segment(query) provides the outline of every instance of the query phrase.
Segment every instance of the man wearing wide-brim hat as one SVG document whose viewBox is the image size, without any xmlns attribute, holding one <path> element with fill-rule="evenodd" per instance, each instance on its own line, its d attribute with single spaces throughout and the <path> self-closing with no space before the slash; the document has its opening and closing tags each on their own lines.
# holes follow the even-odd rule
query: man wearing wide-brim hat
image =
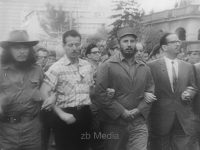
<svg viewBox="0 0 200 150">
<path fill-rule="evenodd" d="M 118 41 L 120 48 L 120 53 L 115 55 L 101 65 L 97 73 L 96 88 L 95 86 L 96 96 L 94 102 L 97 107 L 99 111 L 99 116 L 103 126 L 103 134 L 107 136 L 104 139 L 104 150 L 147 150 L 148 131 L 146 123 L 147 118 L 151 105 L 146 102 L 144 96 L 146 91 L 151 94 L 154 92 L 154 83 L 150 72 L 150 68 L 144 63 L 135 59 L 137 38 L 133 28 L 129 27 L 124 27 L 119 29 L 117 35 Z M 111 98 L 106 95 L 106 88 L 110 88 L 115 90 L 115 95 Z"/>
<path fill-rule="evenodd" d="M 0 42 L 0 45 L 3 49 L 1 61 L 0 76 L 0 149 L 7 150 L 41 150 L 41 137 L 40 135 L 41 131 L 39 117 L 40 108 L 42 101 L 42 96 L 39 90 L 43 77 L 43 73 L 41 68 L 36 64 L 36 59 L 33 48 L 38 42 L 29 40 L 29 36 L 25 30 L 15 30 L 10 33 L 8 40 Z"/>
</svg>

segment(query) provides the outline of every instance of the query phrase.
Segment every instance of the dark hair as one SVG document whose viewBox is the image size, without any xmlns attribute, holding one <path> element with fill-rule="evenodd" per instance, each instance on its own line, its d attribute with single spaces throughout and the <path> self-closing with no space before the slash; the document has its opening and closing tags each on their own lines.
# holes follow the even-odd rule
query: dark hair
<svg viewBox="0 0 200 150">
<path fill-rule="evenodd" d="M 12 47 L 8 46 L 4 49 L 3 49 L 1 57 L 1 63 L 4 65 L 15 63 L 16 63 L 16 61 L 13 57 L 11 53 L 11 48 Z M 29 54 L 27 60 L 24 62 L 22 63 L 24 64 L 28 67 L 29 65 L 29 67 L 35 64 L 36 62 L 36 55 L 34 50 L 33 47 L 29 47 Z"/>
<path fill-rule="evenodd" d="M 86 49 L 85 56 L 88 56 L 86 55 L 91 54 L 91 50 L 96 47 L 98 48 L 97 45 L 96 45 L 92 43 L 93 44 L 89 44 Z"/>
<path fill-rule="evenodd" d="M 81 35 L 75 30 L 70 30 L 68 31 L 67 31 L 63 34 L 62 39 L 63 44 L 66 44 L 66 37 L 72 36 L 73 37 L 80 37 L 81 40 Z"/>
<path fill-rule="evenodd" d="M 150 54 L 149 53 L 149 58 L 154 57 L 152 56 L 156 56 L 155 55 L 160 53 L 160 48 L 161 48 L 159 44 L 156 44 L 153 48 Z"/>
<path fill-rule="evenodd" d="M 164 34 L 160 39 L 160 47 L 162 47 L 162 45 L 167 45 L 168 40 L 167 42 L 167 36 L 171 35 L 172 34 L 174 33 L 170 33 L 168 32 Z"/>
</svg>

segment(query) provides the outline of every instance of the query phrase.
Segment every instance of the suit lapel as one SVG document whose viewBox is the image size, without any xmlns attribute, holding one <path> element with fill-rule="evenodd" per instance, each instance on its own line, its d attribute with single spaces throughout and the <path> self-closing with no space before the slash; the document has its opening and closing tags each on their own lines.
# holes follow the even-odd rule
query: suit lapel
<svg viewBox="0 0 200 150">
<path fill-rule="evenodd" d="M 161 60 L 160 58 L 159 64 L 161 68 L 161 76 L 166 84 L 167 88 L 171 91 L 173 92 L 171 86 L 169 77 L 166 65 L 164 58 L 162 58 Z"/>
</svg>

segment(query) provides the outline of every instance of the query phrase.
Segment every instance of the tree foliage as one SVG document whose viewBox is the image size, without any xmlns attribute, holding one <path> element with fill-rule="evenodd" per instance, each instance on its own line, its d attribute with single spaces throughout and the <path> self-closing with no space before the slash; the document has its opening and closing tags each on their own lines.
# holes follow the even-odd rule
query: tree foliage
<svg viewBox="0 0 200 150">
<path fill-rule="evenodd" d="M 135 0 L 120 0 L 115 3 L 115 8 L 112 10 L 116 13 L 109 18 L 114 19 L 114 22 L 110 25 L 113 27 L 109 34 L 109 39 L 115 39 L 117 34 L 117 30 L 122 27 L 127 26 L 133 27 L 136 32 L 136 34 L 140 37 L 142 30 L 142 25 L 141 20 L 142 22 L 142 16 L 144 15 L 144 11 L 141 9 L 139 9 L 139 6 Z"/>
<path fill-rule="evenodd" d="M 71 12 L 64 11 L 61 4 L 60 6 L 59 4 L 59 8 L 57 9 L 52 5 L 49 3 L 47 3 L 46 6 L 46 10 L 44 14 L 43 20 L 41 21 L 41 25 L 47 34 L 51 36 L 52 37 L 57 37 L 61 35 L 64 31 L 72 29 L 76 24 L 75 25 L 75 20 L 72 16 Z"/>
<path fill-rule="evenodd" d="M 143 39 L 145 46 L 146 51 L 149 53 L 151 53 L 151 52 L 156 45 L 158 45 L 161 37 L 164 33 L 163 31 L 159 30 L 155 29 L 157 28 L 151 27 L 146 27 L 143 35 Z"/>
<path fill-rule="evenodd" d="M 102 27 L 98 29 L 96 33 L 92 35 L 87 38 L 87 43 L 92 43 L 96 44 L 102 41 L 106 41 L 108 37 L 108 29 L 106 29 L 104 25 Z"/>
</svg>

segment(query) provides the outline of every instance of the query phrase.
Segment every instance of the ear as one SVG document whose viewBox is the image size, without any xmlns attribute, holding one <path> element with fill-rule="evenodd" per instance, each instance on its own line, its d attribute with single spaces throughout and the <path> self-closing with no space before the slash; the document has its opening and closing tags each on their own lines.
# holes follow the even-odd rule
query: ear
<svg viewBox="0 0 200 150">
<path fill-rule="evenodd" d="M 87 58 L 92 58 L 90 56 L 92 55 L 88 54 L 87 53 Z"/>
<path fill-rule="evenodd" d="M 164 51 L 168 50 L 167 49 L 167 45 L 162 45 L 161 49 Z"/>
</svg>

